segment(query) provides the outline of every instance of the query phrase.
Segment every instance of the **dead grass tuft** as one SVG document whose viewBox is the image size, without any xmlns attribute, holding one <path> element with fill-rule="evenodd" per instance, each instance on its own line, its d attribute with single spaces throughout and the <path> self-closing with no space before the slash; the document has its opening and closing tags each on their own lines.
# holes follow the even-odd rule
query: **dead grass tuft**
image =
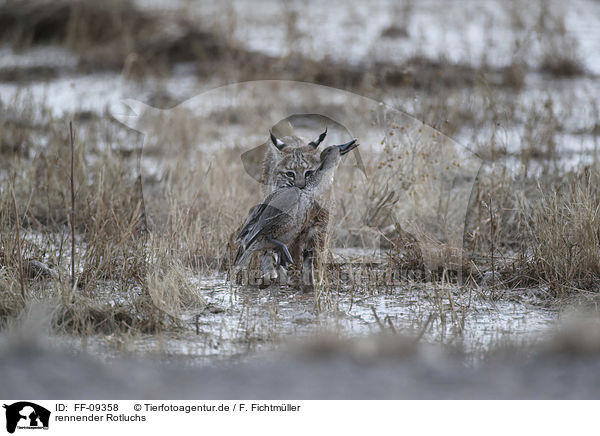
<svg viewBox="0 0 600 436">
<path fill-rule="evenodd" d="M 561 297 L 579 290 L 590 290 L 596 288 L 600 280 L 600 192 L 599 188 L 600 176 L 597 170 L 589 170 L 567 175 L 561 185 L 554 186 L 550 193 L 540 194 L 541 198 L 527 213 L 528 232 L 531 237 L 531 258 L 528 264 L 531 274 L 541 285 L 547 285 L 555 296 Z"/>
</svg>

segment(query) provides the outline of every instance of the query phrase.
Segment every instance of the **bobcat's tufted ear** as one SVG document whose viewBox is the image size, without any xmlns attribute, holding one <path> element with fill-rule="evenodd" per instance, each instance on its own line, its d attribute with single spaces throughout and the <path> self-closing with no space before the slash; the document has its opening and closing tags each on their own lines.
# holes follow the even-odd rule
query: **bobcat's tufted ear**
<svg viewBox="0 0 600 436">
<path fill-rule="evenodd" d="M 270 137 L 273 144 L 277 149 L 281 151 L 282 150 L 288 145 L 286 144 L 277 138 L 275 136 L 272 132 L 271 130 L 270 133 Z"/>
<path fill-rule="evenodd" d="M 327 127 L 326 127 L 323 133 L 322 133 L 316 138 L 313 141 L 309 142 L 309 145 L 316 149 L 325 138 L 327 133 Z"/>
</svg>

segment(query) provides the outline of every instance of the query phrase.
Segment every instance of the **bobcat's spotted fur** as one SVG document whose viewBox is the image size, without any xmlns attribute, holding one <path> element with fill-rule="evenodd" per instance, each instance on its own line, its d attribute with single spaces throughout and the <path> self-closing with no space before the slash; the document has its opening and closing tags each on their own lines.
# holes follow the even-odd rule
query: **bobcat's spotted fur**
<svg viewBox="0 0 600 436">
<path fill-rule="evenodd" d="M 319 145 L 325 138 L 326 131 L 311 141 L 300 136 L 290 135 L 277 138 L 272 134 L 266 150 L 262 164 L 262 173 L 261 178 L 264 184 L 264 192 L 265 196 L 279 188 L 296 186 L 300 189 L 305 188 L 307 179 L 321 164 Z M 314 264 L 316 255 L 323 249 L 324 238 L 329 218 L 329 211 L 326 205 L 316 204 L 315 209 L 311 211 L 312 220 L 303 228 L 298 236 L 288 247 L 294 262 L 301 271 L 301 286 L 306 290 L 312 289 Z M 267 251 L 260 256 L 261 268 L 264 276 L 276 276 L 277 257 L 273 252 Z"/>
</svg>

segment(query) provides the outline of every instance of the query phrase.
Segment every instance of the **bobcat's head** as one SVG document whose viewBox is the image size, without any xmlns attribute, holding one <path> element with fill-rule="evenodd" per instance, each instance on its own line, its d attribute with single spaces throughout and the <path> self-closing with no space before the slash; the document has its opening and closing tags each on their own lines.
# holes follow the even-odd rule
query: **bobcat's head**
<svg viewBox="0 0 600 436">
<path fill-rule="evenodd" d="M 320 154 L 317 150 L 319 145 L 325 138 L 327 132 L 326 128 L 317 138 L 309 142 L 302 138 L 297 136 L 286 136 L 280 139 L 275 137 L 271 132 L 271 151 L 272 157 L 268 183 L 273 188 L 288 187 L 295 186 L 301 189 L 305 187 L 307 179 L 320 166 Z"/>
</svg>

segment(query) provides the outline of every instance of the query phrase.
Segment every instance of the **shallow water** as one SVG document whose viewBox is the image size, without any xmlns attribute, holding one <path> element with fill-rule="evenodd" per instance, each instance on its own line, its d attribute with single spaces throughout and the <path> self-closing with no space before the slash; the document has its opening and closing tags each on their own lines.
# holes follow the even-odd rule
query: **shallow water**
<svg viewBox="0 0 600 436">
<path fill-rule="evenodd" d="M 558 311 L 536 306 L 533 300 L 514 291 L 513 301 L 494 302 L 487 296 L 451 285 L 417 284 L 370 292 L 345 290 L 333 291 L 317 305 L 315 296 L 285 288 L 273 287 L 262 290 L 231 285 L 225 275 L 197 277 L 197 289 L 208 305 L 204 309 L 182 315 L 188 330 L 158 335 L 143 335 L 130 338 L 114 337 L 93 337 L 88 339 L 84 348 L 106 360 L 125 353 L 184 363 L 193 366 L 243 360 L 262 352 L 275 350 L 287 343 L 321 337 L 352 338 L 369 336 L 383 331 L 413 338 L 423 343 L 450 346 L 465 354 L 466 361 L 476 365 L 489 351 L 508 344 L 531 345 L 546 338 L 551 331 L 558 317 Z"/>
</svg>

